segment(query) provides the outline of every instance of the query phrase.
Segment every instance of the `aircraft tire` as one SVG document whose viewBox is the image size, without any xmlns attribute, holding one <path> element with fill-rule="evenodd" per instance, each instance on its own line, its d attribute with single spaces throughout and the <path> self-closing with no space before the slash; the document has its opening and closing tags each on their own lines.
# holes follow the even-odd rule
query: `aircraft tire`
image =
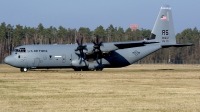
<svg viewBox="0 0 200 112">
<path fill-rule="evenodd" d="M 89 69 L 87 68 L 82 68 L 82 71 L 89 71 Z"/>
<path fill-rule="evenodd" d="M 95 70 L 97 71 L 102 71 L 103 69 L 102 68 L 98 68 L 98 69 Z"/>
<path fill-rule="evenodd" d="M 27 72 L 29 70 L 26 68 L 20 68 L 20 71 L 23 72 Z"/>
<path fill-rule="evenodd" d="M 74 71 L 81 71 L 81 68 L 74 68 Z"/>
</svg>

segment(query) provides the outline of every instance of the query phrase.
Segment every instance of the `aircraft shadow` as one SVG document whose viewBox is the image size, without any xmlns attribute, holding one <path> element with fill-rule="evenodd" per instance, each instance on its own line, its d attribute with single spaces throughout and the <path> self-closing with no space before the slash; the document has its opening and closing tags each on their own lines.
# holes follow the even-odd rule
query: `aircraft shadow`
<svg viewBox="0 0 200 112">
<path fill-rule="evenodd" d="M 169 70 L 175 70 L 173 69 L 157 69 L 160 70 L 164 70 L 162 71 Z"/>
</svg>

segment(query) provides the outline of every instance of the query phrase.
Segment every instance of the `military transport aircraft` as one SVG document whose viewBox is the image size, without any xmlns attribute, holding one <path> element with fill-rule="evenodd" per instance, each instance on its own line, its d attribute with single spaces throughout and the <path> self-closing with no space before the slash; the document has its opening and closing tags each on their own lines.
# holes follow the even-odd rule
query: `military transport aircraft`
<svg viewBox="0 0 200 112">
<path fill-rule="evenodd" d="M 6 57 L 4 60 L 5 63 L 10 65 L 14 67 L 20 68 L 20 72 L 26 72 L 30 69 L 34 69 L 45 68 L 49 69 L 52 68 L 72 68 L 76 71 L 83 71 L 92 70 L 101 71 L 105 68 L 123 67 L 132 64 L 137 61 L 154 52 L 162 48 L 190 46 L 194 44 L 191 43 L 187 44 L 177 44 L 176 42 L 173 24 L 171 11 L 171 7 L 168 5 L 163 5 L 161 8 L 154 25 L 153 29 L 149 38 L 142 40 L 138 41 L 122 42 L 116 42 L 106 43 L 100 42 L 98 36 L 95 41 L 93 39 L 92 43 L 86 44 L 83 43 L 83 39 L 77 40 L 77 44 L 47 45 L 25 45 L 15 48 L 11 55 Z"/>
</svg>

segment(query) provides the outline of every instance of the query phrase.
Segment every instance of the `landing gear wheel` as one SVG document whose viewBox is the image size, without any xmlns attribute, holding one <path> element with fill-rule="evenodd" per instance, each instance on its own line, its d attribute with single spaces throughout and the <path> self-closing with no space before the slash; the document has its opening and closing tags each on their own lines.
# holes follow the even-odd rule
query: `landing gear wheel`
<svg viewBox="0 0 200 112">
<path fill-rule="evenodd" d="M 104 69 L 100 68 L 97 68 L 96 71 L 102 71 Z"/>
<path fill-rule="evenodd" d="M 74 71 L 81 71 L 81 68 L 74 68 Z"/>
<path fill-rule="evenodd" d="M 26 68 L 20 68 L 20 71 L 23 72 L 27 72 L 29 70 Z"/>
<path fill-rule="evenodd" d="M 87 68 L 82 68 L 82 71 L 89 71 L 89 69 Z"/>
</svg>

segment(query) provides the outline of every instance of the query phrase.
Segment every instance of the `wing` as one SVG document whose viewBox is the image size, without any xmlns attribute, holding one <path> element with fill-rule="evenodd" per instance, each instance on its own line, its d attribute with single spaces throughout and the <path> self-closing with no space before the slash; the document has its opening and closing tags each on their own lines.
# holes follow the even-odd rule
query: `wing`
<svg viewBox="0 0 200 112">
<path fill-rule="evenodd" d="M 115 43 L 114 45 L 120 49 L 130 48 L 135 47 L 145 46 L 147 44 L 151 44 L 158 43 L 160 42 L 155 42 L 141 41 L 135 41 L 131 42 L 127 42 Z"/>
<path fill-rule="evenodd" d="M 130 48 L 134 47 L 138 47 L 145 46 L 147 44 L 151 44 L 158 43 L 160 42 L 151 41 L 143 40 L 141 41 L 137 41 L 121 42 L 117 42 L 105 43 L 101 43 L 101 44 L 98 49 L 98 51 L 102 52 L 103 53 L 107 53 L 115 50 L 122 49 Z M 95 48 L 93 44 L 87 44 L 87 50 L 84 50 L 83 52 L 89 55 L 93 54 L 95 50 Z"/>
</svg>

